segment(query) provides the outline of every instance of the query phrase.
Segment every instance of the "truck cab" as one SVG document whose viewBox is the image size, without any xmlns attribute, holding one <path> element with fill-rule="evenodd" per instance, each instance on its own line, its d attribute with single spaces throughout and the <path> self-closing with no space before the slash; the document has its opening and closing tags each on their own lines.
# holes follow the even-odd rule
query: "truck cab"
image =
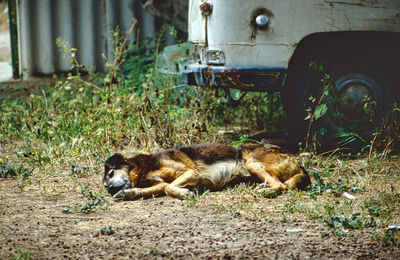
<svg viewBox="0 0 400 260">
<path fill-rule="evenodd" d="M 184 80 L 187 84 L 215 88 L 232 88 L 247 91 L 257 91 L 280 92 L 286 112 L 296 129 L 302 129 L 303 135 L 307 125 L 307 109 L 318 106 L 315 101 L 324 91 L 321 81 L 326 74 L 334 89 L 334 95 L 326 98 L 328 110 L 323 119 L 327 128 L 333 134 L 352 124 L 361 125 L 367 124 L 365 135 L 371 134 L 374 127 L 368 118 L 364 116 L 365 101 L 374 103 L 374 113 L 380 118 L 387 117 L 390 109 L 387 104 L 398 99 L 400 86 L 399 74 L 400 70 L 400 1 L 396 0 L 295 0 L 189 0 L 188 32 L 190 41 L 194 47 L 194 54 L 191 62 L 183 73 Z"/>
</svg>

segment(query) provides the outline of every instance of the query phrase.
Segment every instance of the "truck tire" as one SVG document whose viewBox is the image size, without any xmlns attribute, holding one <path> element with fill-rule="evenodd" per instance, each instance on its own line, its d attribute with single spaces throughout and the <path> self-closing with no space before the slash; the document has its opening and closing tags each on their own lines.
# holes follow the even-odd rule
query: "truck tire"
<svg viewBox="0 0 400 260">
<path fill-rule="evenodd" d="M 322 147 L 331 148 L 342 140 L 337 134 L 344 133 L 353 133 L 358 137 L 346 145 L 355 150 L 366 146 L 382 120 L 388 118 L 391 110 L 390 93 L 390 86 L 382 70 L 373 64 L 350 62 L 330 62 L 326 60 L 319 60 L 325 72 L 313 70 L 304 62 L 301 67 L 292 68 L 288 72 L 288 78 L 282 93 L 283 104 L 290 120 L 293 124 L 289 131 L 289 142 L 294 146 L 299 142 L 305 143 L 305 138 L 308 132 L 309 120 L 305 120 L 308 108 L 315 109 L 316 103 L 323 94 L 323 87 L 321 83 L 331 83 L 329 93 L 323 100 L 327 107 L 325 115 L 312 123 L 312 132 L 319 131 L 324 134 Z M 329 82 L 321 80 L 328 75 Z M 310 96 L 315 97 L 314 103 L 310 101 Z"/>
</svg>

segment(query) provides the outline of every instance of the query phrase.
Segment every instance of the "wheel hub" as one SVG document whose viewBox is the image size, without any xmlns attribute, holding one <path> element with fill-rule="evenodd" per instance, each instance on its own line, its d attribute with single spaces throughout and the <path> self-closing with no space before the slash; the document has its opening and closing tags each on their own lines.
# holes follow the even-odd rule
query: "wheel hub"
<svg viewBox="0 0 400 260">
<path fill-rule="evenodd" d="M 360 121 L 368 114 L 364 111 L 366 102 L 370 102 L 371 97 L 375 101 L 374 88 L 368 81 L 360 79 L 351 79 L 340 83 L 336 86 L 338 94 L 337 103 L 337 111 L 345 120 L 350 121 Z"/>
</svg>

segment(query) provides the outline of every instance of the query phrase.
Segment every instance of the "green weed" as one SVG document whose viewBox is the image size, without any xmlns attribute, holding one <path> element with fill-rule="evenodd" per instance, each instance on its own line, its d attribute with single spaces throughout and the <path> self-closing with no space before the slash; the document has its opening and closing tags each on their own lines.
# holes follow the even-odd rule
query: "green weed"
<svg viewBox="0 0 400 260">
<path fill-rule="evenodd" d="M 34 252 L 29 250 L 25 248 L 16 248 L 16 249 L 12 255 L 10 257 L 11 260 L 26 260 L 33 259 L 35 258 L 35 254 Z"/>
<path fill-rule="evenodd" d="M 78 207 L 78 212 L 87 214 L 93 212 L 97 206 L 102 206 L 106 205 L 107 202 L 103 196 L 101 196 L 96 198 L 84 205 L 77 205 Z"/>
<path fill-rule="evenodd" d="M 326 70 L 324 65 L 315 61 L 310 61 L 309 68 L 319 75 L 321 83 L 320 90 L 317 96 L 309 96 L 310 105 L 307 109 L 307 115 L 304 120 L 308 120 L 308 128 L 305 143 L 305 150 L 310 150 L 311 146 L 316 151 L 320 148 L 324 148 L 325 142 L 329 147 L 335 144 L 336 148 L 349 149 L 355 153 L 364 154 L 368 154 L 370 159 L 374 153 L 386 155 L 399 147 L 400 139 L 399 131 L 400 127 L 400 110 L 396 102 L 389 105 L 385 105 L 385 114 L 378 114 L 377 103 L 370 96 L 365 95 L 361 101 L 362 105 L 356 112 L 358 116 L 357 121 L 352 123 L 347 120 L 343 112 L 340 112 L 340 106 L 338 102 L 340 96 L 335 86 L 333 77 Z M 391 107 L 392 112 L 388 111 Z M 380 108 L 382 111 L 382 103 Z"/>
<path fill-rule="evenodd" d="M 331 216 L 325 220 L 326 223 L 329 227 L 334 228 L 358 229 L 362 229 L 367 227 L 371 227 L 375 226 L 375 222 L 373 217 L 371 216 L 370 216 L 366 218 L 361 217 L 361 213 L 350 214 L 352 215 L 346 216 L 343 212 L 338 215 Z"/>
<path fill-rule="evenodd" d="M 100 233 L 103 235 L 111 235 L 115 233 L 115 229 L 110 225 L 107 226 L 100 229 Z"/>
<path fill-rule="evenodd" d="M 31 175 L 32 171 L 33 170 L 24 167 L 23 165 L 10 161 L 9 157 L 8 156 L 3 159 L 4 158 L 0 158 L 0 178 L 14 177 L 18 177 L 21 180 L 25 180 Z"/>
<path fill-rule="evenodd" d="M 376 233 L 372 236 L 372 240 L 380 241 L 381 242 L 386 246 L 395 246 L 400 247 L 400 231 L 398 230 L 385 230 L 383 234 L 377 233 Z"/>
<path fill-rule="evenodd" d="M 98 207 L 102 210 L 107 210 L 109 205 L 109 203 L 102 193 L 93 191 L 89 185 L 88 184 L 84 185 L 79 184 L 81 188 L 81 192 L 84 197 L 90 200 L 85 204 L 78 203 L 73 206 L 65 206 L 62 211 L 63 213 L 67 214 L 73 212 L 88 214 L 94 212 Z"/>
<path fill-rule="evenodd" d="M 197 188 L 195 188 L 191 194 L 192 195 L 187 196 L 184 201 L 187 206 L 194 206 L 202 199 L 209 194 L 209 190 L 200 190 Z"/>
<path fill-rule="evenodd" d="M 82 205 L 77 204 L 78 212 L 88 214 L 86 213 L 90 213 L 94 211 L 96 207 L 100 207 L 104 210 L 108 208 L 108 202 L 102 194 L 95 192 L 86 184 L 86 185 L 81 186 L 81 193 L 86 197 L 92 200 L 87 203 L 88 204 Z"/>
</svg>

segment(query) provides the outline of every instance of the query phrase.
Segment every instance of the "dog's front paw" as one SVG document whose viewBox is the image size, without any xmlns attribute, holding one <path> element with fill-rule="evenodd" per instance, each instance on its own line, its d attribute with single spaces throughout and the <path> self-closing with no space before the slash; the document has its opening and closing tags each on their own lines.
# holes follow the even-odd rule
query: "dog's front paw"
<svg viewBox="0 0 400 260">
<path fill-rule="evenodd" d="M 257 186 L 258 190 L 263 190 L 267 188 L 268 187 L 266 183 L 262 183 Z"/>
<path fill-rule="evenodd" d="M 122 190 L 121 190 L 114 195 L 113 197 L 114 201 L 131 200 L 137 199 L 137 198 L 141 197 L 141 193 L 139 189 L 135 188 L 130 189 Z"/>
<path fill-rule="evenodd" d="M 119 201 L 126 200 L 127 194 L 127 190 L 120 190 L 120 191 L 116 193 L 113 197 L 114 202 L 115 201 Z"/>
</svg>

